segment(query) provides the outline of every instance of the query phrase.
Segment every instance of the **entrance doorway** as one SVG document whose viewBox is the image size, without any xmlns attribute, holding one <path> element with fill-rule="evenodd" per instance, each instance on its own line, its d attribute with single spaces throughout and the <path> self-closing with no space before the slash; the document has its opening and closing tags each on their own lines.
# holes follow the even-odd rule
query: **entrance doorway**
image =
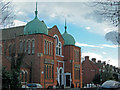
<svg viewBox="0 0 120 90">
<path fill-rule="evenodd" d="M 71 86 L 71 73 L 65 73 L 65 87 L 66 87 L 70 88 Z"/>
<path fill-rule="evenodd" d="M 62 84 L 62 69 L 60 69 L 60 78 L 59 76 L 60 80 L 59 78 L 60 82 L 60 87 Z"/>
<path fill-rule="evenodd" d="M 66 75 L 66 87 L 69 87 L 70 85 L 70 75 Z"/>
</svg>

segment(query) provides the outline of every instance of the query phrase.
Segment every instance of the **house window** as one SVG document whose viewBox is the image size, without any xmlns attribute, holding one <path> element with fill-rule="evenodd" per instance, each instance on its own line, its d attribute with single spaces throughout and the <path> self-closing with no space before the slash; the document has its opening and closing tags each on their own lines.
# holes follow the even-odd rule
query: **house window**
<svg viewBox="0 0 120 90">
<path fill-rule="evenodd" d="M 30 51 L 31 47 L 31 44 L 29 39 L 28 42 L 28 54 L 30 54 L 31 49 Z"/>
<path fill-rule="evenodd" d="M 32 54 L 36 53 L 35 52 L 35 42 L 36 41 L 32 40 Z"/>
<path fill-rule="evenodd" d="M 75 77 L 73 77 L 77 80 L 81 79 L 80 78 L 80 68 L 75 68 L 74 71 Z"/>
<path fill-rule="evenodd" d="M 21 40 L 19 44 L 19 50 L 21 54 L 23 50 L 23 42 Z"/>
<path fill-rule="evenodd" d="M 79 59 L 79 51 L 75 50 L 74 51 L 74 58 L 75 62 L 80 62 Z"/>
</svg>

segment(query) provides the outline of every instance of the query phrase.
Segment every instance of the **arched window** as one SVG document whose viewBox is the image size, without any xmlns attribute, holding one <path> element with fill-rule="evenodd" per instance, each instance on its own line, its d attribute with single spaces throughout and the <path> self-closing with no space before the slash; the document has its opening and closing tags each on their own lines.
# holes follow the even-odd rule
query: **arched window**
<svg viewBox="0 0 120 90">
<path fill-rule="evenodd" d="M 46 80 L 46 65 L 44 65 L 44 76 Z"/>
<path fill-rule="evenodd" d="M 49 42 L 49 55 L 51 55 L 51 42 Z"/>
<path fill-rule="evenodd" d="M 48 64 L 47 66 L 47 80 L 48 78 Z"/>
<path fill-rule="evenodd" d="M 27 73 L 29 72 L 25 71 L 25 82 L 27 82 Z"/>
<path fill-rule="evenodd" d="M 47 56 L 48 54 L 48 40 L 47 42 Z"/>
<path fill-rule="evenodd" d="M 27 43 L 28 42 L 24 41 L 24 54 L 26 51 Z"/>
<path fill-rule="evenodd" d="M 28 41 L 28 54 L 30 54 L 31 48 L 31 44 L 29 39 Z"/>
<path fill-rule="evenodd" d="M 13 46 L 9 45 L 9 57 L 12 53 L 12 47 Z"/>
<path fill-rule="evenodd" d="M 2 54 L 2 46 L 0 44 L 0 54 Z"/>
<path fill-rule="evenodd" d="M 54 68 L 52 64 L 52 80 L 54 77 Z"/>
<path fill-rule="evenodd" d="M 59 55 L 62 55 L 62 46 L 60 41 L 59 44 Z"/>
<path fill-rule="evenodd" d="M 35 42 L 36 41 L 32 40 L 32 54 L 36 53 L 35 52 Z"/>
<path fill-rule="evenodd" d="M 46 39 L 44 42 L 44 54 L 46 54 Z"/>
<path fill-rule="evenodd" d="M 12 46 L 12 52 L 15 53 L 16 51 L 16 47 L 14 43 Z"/>
<path fill-rule="evenodd" d="M 54 35 L 54 36 L 56 40 L 56 55 L 62 55 L 62 45 L 60 41 L 59 40 L 58 36 L 56 35 Z"/>
<path fill-rule="evenodd" d="M 19 44 L 19 50 L 21 54 L 23 50 L 23 42 L 21 40 Z"/>
<path fill-rule="evenodd" d="M 23 76 L 24 78 L 24 72 L 22 70 L 21 75 L 21 79 L 23 83 L 24 81 Z"/>
</svg>

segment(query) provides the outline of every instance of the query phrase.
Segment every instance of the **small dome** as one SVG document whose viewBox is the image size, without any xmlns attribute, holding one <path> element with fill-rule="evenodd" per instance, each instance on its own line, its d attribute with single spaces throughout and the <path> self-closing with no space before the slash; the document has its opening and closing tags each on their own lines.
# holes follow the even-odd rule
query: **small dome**
<svg viewBox="0 0 120 90">
<path fill-rule="evenodd" d="M 68 34 L 66 30 L 65 31 L 62 36 L 64 40 L 64 45 L 75 45 L 75 41 L 72 35 Z"/>
<path fill-rule="evenodd" d="M 36 9 L 35 14 L 35 18 L 31 21 L 27 23 L 24 29 L 24 33 L 25 35 L 29 34 L 42 33 L 48 35 L 48 29 L 44 22 L 39 20 L 37 17 L 37 12 L 38 14 L 37 7 L 37 2 L 36 4 Z"/>
</svg>

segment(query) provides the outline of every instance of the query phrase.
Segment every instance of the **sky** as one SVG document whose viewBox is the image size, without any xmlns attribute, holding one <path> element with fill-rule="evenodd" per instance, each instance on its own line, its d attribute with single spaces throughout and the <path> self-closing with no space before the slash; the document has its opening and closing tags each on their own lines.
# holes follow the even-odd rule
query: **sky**
<svg viewBox="0 0 120 90">
<path fill-rule="evenodd" d="M 76 42 L 75 45 L 81 47 L 82 56 L 82 60 L 84 60 L 84 56 L 88 56 L 91 58 L 96 58 L 97 60 L 106 61 L 107 64 L 112 64 L 110 65 L 118 66 L 118 48 L 111 42 L 106 40 L 105 38 L 105 34 L 111 31 L 116 31 L 117 29 L 117 27 L 115 27 L 107 21 L 104 20 L 104 17 L 103 17 L 95 12 L 99 8 L 97 7 L 93 7 L 89 6 L 94 4 L 95 3 L 89 2 L 47 2 L 39 2 L 42 0 L 38 1 L 38 17 L 40 20 L 44 20 L 44 21 L 48 28 L 52 28 L 56 24 L 61 34 L 63 34 L 65 30 L 64 29 L 65 18 L 66 18 L 67 26 L 67 32 L 72 35 L 75 39 Z M 28 0 L 21 0 L 21 2 L 17 2 L 14 0 L 13 1 L 13 7 L 15 15 L 16 15 L 14 20 L 15 26 L 19 26 L 24 25 L 28 22 L 34 19 L 35 13 L 34 15 L 35 7 L 35 2 L 28 2 Z M 31 0 L 33 1 L 35 0 Z"/>
</svg>

